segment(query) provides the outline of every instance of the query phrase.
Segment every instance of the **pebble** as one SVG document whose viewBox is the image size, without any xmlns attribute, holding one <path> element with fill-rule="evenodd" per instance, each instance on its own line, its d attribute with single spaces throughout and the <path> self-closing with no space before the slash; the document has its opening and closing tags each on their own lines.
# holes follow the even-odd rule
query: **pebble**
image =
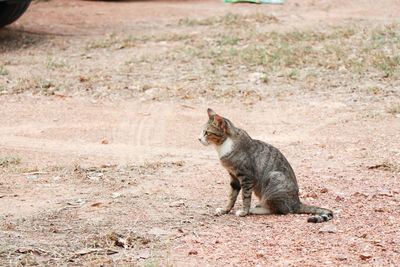
<svg viewBox="0 0 400 267">
<path fill-rule="evenodd" d="M 333 225 L 326 225 L 322 227 L 319 230 L 320 233 L 336 233 L 337 231 L 336 227 Z"/>
</svg>

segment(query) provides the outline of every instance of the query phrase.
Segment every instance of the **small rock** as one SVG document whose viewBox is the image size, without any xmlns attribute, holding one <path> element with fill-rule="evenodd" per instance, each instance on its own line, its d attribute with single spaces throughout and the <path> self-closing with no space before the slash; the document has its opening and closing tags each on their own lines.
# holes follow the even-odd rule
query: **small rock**
<svg viewBox="0 0 400 267">
<path fill-rule="evenodd" d="M 328 189 L 326 188 L 322 188 L 320 192 L 321 193 L 327 193 L 328 191 Z"/>
<path fill-rule="evenodd" d="M 37 175 L 29 175 L 25 177 L 28 179 L 36 179 L 37 177 Z"/>
<path fill-rule="evenodd" d="M 151 256 L 149 251 L 144 251 L 140 252 L 138 256 L 137 257 L 137 258 L 142 259 L 146 259 L 150 257 Z"/>
<path fill-rule="evenodd" d="M 145 84 L 144 86 L 143 84 L 142 90 L 143 92 L 148 90 L 152 88 L 152 86 L 147 84 Z"/>
<path fill-rule="evenodd" d="M 343 255 L 344 254 L 339 254 L 336 258 L 337 260 L 342 261 L 347 260 L 347 256 Z"/>
<path fill-rule="evenodd" d="M 346 67 L 342 66 L 340 67 L 339 67 L 338 71 L 342 73 L 346 73 L 347 71 Z"/>
<path fill-rule="evenodd" d="M 358 192 L 358 191 L 354 193 L 353 196 L 356 196 L 369 197 L 369 193 L 363 192 Z"/>
<path fill-rule="evenodd" d="M 262 79 L 266 76 L 265 75 L 264 73 L 257 72 L 253 72 L 255 73 L 250 73 L 248 76 L 249 81 L 254 81 L 252 82 L 257 81 Z"/>
<path fill-rule="evenodd" d="M 359 255 L 362 260 L 366 260 L 372 258 L 372 255 L 370 253 L 366 252 L 365 252 L 363 253 L 362 253 Z"/>
<path fill-rule="evenodd" d="M 120 197 L 121 195 L 121 193 L 116 192 L 112 194 L 112 198 L 115 198 L 113 199 Z"/>
<path fill-rule="evenodd" d="M 336 192 L 336 196 L 335 201 L 340 202 L 338 201 L 343 201 L 345 196 L 344 193 L 339 193 L 341 192 L 337 193 Z"/>
<path fill-rule="evenodd" d="M 317 199 L 316 198 L 318 197 L 316 193 L 314 192 L 310 192 L 306 194 L 305 193 L 304 197 L 309 198 Z"/>
<path fill-rule="evenodd" d="M 257 252 L 256 256 L 257 258 L 261 258 L 264 257 L 264 252 L 262 251 L 258 251 L 260 252 Z"/>
<path fill-rule="evenodd" d="M 326 225 L 322 227 L 319 230 L 320 233 L 336 233 L 337 231 L 336 227 L 333 225 Z"/>
<path fill-rule="evenodd" d="M 105 139 L 104 138 L 101 142 L 101 144 L 109 144 L 109 141 Z"/>
</svg>

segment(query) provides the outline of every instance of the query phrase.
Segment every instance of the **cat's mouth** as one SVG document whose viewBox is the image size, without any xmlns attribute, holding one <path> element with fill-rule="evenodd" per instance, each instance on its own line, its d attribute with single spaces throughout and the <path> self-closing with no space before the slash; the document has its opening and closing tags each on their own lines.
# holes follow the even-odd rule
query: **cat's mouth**
<svg viewBox="0 0 400 267">
<path fill-rule="evenodd" d="M 205 146 L 207 146 L 211 144 L 206 140 L 202 140 L 204 139 L 199 138 L 199 141 Z"/>
<path fill-rule="evenodd" d="M 199 141 L 205 146 L 207 146 L 211 144 L 203 137 L 205 136 L 201 134 L 198 138 Z"/>
</svg>

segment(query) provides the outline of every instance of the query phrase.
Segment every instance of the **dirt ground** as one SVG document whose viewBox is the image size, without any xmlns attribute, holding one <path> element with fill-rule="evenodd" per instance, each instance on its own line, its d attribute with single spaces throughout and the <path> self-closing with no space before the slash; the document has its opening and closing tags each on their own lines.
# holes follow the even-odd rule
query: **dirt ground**
<svg viewBox="0 0 400 267">
<path fill-rule="evenodd" d="M 284 5 L 225 4 L 218 0 L 188 1 L 101 1 L 52 0 L 34 2 L 18 21 L 0 31 L 0 265 L 73 265 L 206 266 L 293 266 L 365 265 L 400 266 L 400 26 L 400 2 L 395 0 L 369 1 L 287 0 Z M 307 203 L 329 208 L 334 211 L 334 220 L 321 224 L 308 224 L 306 215 L 236 217 L 234 213 L 241 205 L 240 199 L 230 214 L 218 217 L 213 212 L 227 200 L 229 180 L 213 148 L 202 146 L 196 138 L 207 119 L 208 106 L 247 131 L 254 138 L 263 140 L 279 148 L 292 164 L 298 178 L 301 199 Z"/>
</svg>

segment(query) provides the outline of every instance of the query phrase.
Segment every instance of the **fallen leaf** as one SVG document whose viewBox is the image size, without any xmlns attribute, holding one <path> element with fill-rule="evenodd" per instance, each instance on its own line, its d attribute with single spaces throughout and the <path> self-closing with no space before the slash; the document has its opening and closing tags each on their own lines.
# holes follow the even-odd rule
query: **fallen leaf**
<svg viewBox="0 0 400 267">
<path fill-rule="evenodd" d="M 359 236 L 361 238 L 366 238 L 367 237 L 367 233 L 364 233 Z"/>
<path fill-rule="evenodd" d="M 338 201 L 343 201 L 345 198 L 345 194 L 340 192 L 336 193 L 336 196 L 335 201 L 340 202 Z"/>
<path fill-rule="evenodd" d="M 55 94 L 56 97 L 63 98 L 72 98 L 72 96 L 69 96 L 61 94 Z"/>
<path fill-rule="evenodd" d="M 385 164 L 367 164 L 366 167 L 368 169 L 376 169 L 381 167 L 385 167 Z"/>
<path fill-rule="evenodd" d="M 194 250 L 192 250 L 188 252 L 188 255 L 198 255 L 198 251 Z"/>
<path fill-rule="evenodd" d="M 370 253 L 366 252 L 365 252 L 363 253 L 362 253 L 359 255 L 362 260 L 366 260 L 372 258 L 372 255 Z"/>
<path fill-rule="evenodd" d="M 105 139 L 104 138 L 101 142 L 101 144 L 109 144 L 109 141 Z"/>
<path fill-rule="evenodd" d="M 104 203 L 98 202 L 91 204 L 92 207 L 96 207 L 101 205 Z"/>
<path fill-rule="evenodd" d="M 66 203 L 69 205 L 75 206 L 77 205 L 81 205 L 85 203 L 85 200 L 84 200 L 80 198 L 79 199 L 72 201 Z"/>
<path fill-rule="evenodd" d="M 103 164 L 102 163 L 101 168 L 113 168 L 117 166 L 116 164 Z"/>
<path fill-rule="evenodd" d="M 125 239 L 121 238 L 119 238 L 115 240 L 114 244 L 117 246 L 125 248 L 126 244 L 127 243 Z"/>
<path fill-rule="evenodd" d="M 391 211 L 387 208 L 383 207 L 377 207 L 376 209 L 375 207 L 375 212 L 389 212 Z"/>
<path fill-rule="evenodd" d="M 378 192 L 377 193 L 378 196 L 385 196 L 392 197 L 393 195 L 391 191 L 386 189 L 382 190 Z"/>
<path fill-rule="evenodd" d="M 93 253 L 105 255 L 110 255 L 118 253 L 118 251 L 109 249 L 98 249 L 92 248 L 90 249 L 83 249 L 75 253 L 76 256 L 82 256 L 84 255 Z"/>
</svg>

